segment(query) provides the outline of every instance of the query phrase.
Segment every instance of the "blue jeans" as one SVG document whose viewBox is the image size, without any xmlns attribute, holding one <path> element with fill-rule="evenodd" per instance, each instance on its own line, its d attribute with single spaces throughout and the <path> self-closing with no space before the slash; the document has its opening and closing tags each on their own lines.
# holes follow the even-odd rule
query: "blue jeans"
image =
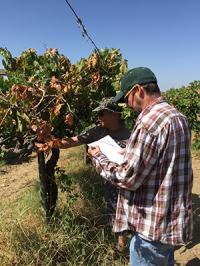
<svg viewBox="0 0 200 266">
<path fill-rule="evenodd" d="M 159 242 L 147 241 L 148 240 L 141 238 L 136 232 L 130 243 L 130 266 L 173 266 L 174 264 L 174 250 L 172 245 L 164 244 L 163 244 Z"/>
</svg>

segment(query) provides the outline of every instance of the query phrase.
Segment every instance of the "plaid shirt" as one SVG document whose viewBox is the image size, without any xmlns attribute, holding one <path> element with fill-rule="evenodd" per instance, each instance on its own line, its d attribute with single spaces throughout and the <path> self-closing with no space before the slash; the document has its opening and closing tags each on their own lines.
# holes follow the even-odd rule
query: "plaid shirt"
<svg viewBox="0 0 200 266">
<path fill-rule="evenodd" d="M 192 208 L 191 195 L 193 175 L 192 170 L 190 148 L 190 131 L 188 125 L 187 119 L 174 108 L 164 101 L 162 97 L 159 97 L 142 111 L 138 117 L 136 123 L 125 150 L 124 161 L 122 165 L 117 165 L 113 162 L 109 162 L 106 156 L 101 153 L 97 155 L 98 163 L 96 166 L 97 170 L 104 171 L 106 179 L 120 188 L 120 192 L 118 200 L 114 230 L 116 232 L 128 229 L 128 227 L 150 240 L 175 245 L 179 245 L 187 243 L 192 238 Z"/>
</svg>

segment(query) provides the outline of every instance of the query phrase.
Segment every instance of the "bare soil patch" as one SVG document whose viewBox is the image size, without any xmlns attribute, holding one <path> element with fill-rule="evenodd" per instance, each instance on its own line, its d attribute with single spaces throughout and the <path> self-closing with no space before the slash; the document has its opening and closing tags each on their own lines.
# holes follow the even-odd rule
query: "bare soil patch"
<svg viewBox="0 0 200 266">
<path fill-rule="evenodd" d="M 16 201 L 22 192 L 26 191 L 28 187 L 34 186 L 35 183 L 38 178 L 38 173 L 37 158 L 35 154 L 34 153 L 31 157 L 29 162 L 25 162 L 21 164 L 9 165 L 5 165 L 0 168 L 0 194 L 1 202 Z"/>
</svg>

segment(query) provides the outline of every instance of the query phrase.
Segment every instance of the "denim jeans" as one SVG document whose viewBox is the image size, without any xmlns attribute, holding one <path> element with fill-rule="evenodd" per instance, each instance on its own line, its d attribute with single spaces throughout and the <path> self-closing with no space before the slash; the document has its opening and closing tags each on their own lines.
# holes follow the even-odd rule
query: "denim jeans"
<svg viewBox="0 0 200 266">
<path fill-rule="evenodd" d="M 174 264 L 174 250 L 172 245 L 164 244 L 157 242 L 149 241 L 140 237 L 136 232 L 135 234 L 132 238 L 130 245 L 130 266 L 173 266 Z"/>
</svg>

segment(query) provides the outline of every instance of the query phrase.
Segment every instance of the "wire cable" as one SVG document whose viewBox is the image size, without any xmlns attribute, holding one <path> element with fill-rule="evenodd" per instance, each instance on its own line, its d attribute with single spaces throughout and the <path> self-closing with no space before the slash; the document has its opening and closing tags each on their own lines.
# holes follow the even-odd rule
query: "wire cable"
<svg viewBox="0 0 200 266">
<path fill-rule="evenodd" d="M 83 37 L 87 36 L 87 38 L 91 41 L 95 48 L 95 49 L 100 56 L 100 54 L 99 49 L 95 43 L 89 35 L 84 25 L 83 24 L 81 19 L 77 14 L 71 5 L 68 0 L 65 0 L 65 1 L 75 16 L 76 17 L 78 26 L 81 28 L 82 34 Z"/>
</svg>

